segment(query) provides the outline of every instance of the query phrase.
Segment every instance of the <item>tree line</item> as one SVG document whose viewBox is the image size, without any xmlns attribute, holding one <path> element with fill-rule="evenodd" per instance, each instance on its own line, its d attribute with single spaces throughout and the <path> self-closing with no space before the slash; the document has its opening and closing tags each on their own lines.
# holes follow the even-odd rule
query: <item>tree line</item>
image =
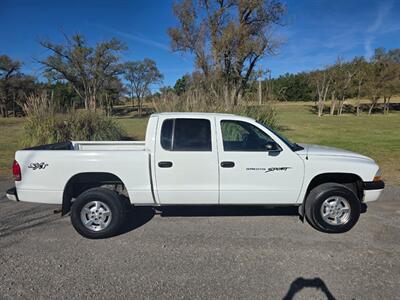
<svg viewBox="0 0 400 300">
<path fill-rule="evenodd" d="M 220 103 L 227 109 L 240 103 L 254 75 L 254 68 L 263 56 L 274 53 L 280 42 L 272 36 L 272 26 L 281 25 L 286 8 L 281 2 L 274 0 L 239 0 L 235 1 L 221 0 L 183 0 L 173 5 L 173 10 L 178 25 L 167 30 L 171 40 L 171 50 L 179 52 L 193 53 L 195 70 L 190 76 L 195 87 L 190 95 L 197 95 L 197 99 L 204 105 L 214 105 Z M 24 78 L 31 79 L 34 91 L 42 90 L 47 92 L 53 101 L 65 109 L 78 106 L 90 110 L 95 110 L 99 107 L 111 113 L 112 106 L 123 94 L 137 102 L 139 114 L 141 114 L 143 98 L 150 95 L 151 86 L 160 83 L 163 76 L 157 68 L 155 62 L 150 59 L 140 61 L 121 63 L 121 56 L 126 46 L 115 38 L 90 46 L 83 35 L 68 36 L 64 34 L 64 42 L 59 44 L 48 41 L 40 41 L 41 46 L 48 51 L 49 56 L 37 61 L 44 67 L 43 76 L 44 82 L 21 73 L 21 63 L 5 56 L 0 64 L 1 95 L 0 102 L 3 116 L 8 116 L 10 110 L 14 115 L 18 113 L 20 105 L 31 91 L 16 87 L 10 83 Z M 165 88 L 160 90 L 161 94 L 169 89 Z"/>
<path fill-rule="evenodd" d="M 339 58 L 331 65 L 315 71 L 284 75 L 271 79 L 271 70 L 255 69 L 262 58 L 275 53 L 281 42 L 275 34 L 275 26 L 285 26 L 286 6 L 278 0 L 182 0 L 173 5 L 172 9 L 178 25 L 167 29 L 173 51 L 192 54 L 195 71 L 177 80 L 173 87 L 161 87 L 163 77 L 154 60 L 147 58 L 136 61 L 123 61 L 123 55 L 127 48 L 125 44 L 114 38 L 91 45 L 83 35 L 77 34 L 70 36 L 63 33 L 65 40 L 61 43 L 55 43 L 49 40 L 43 40 L 39 43 L 47 52 L 47 56 L 37 60 L 43 71 L 40 79 L 22 72 L 22 63 L 5 55 L 0 55 L 0 115 L 5 116 L 23 114 L 22 108 L 31 94 L 45 94 L 51 104 L 59 111 L 66 111 L 77 108 L 93 111 L 100 109 L 111 115 L 115 105 L 126 101 L 142 115 L 144 98 L 152 102 L 155 107 L 186 110 L 230 110 L 244 104 L 271 100 L 290 101 L 294 100 L 315 101 L 318 115 L 323 115 L 327 100 L 331 100 L 330 114 L 342 114 L 345 100 L 351 98 L 358 99 L 356 110 L 360 114 L 360 98 L 370 99 L 369 114 L 373 111 L 380 99 L 384 101 L 385 112 L 389 111 L 391 97 L 400 92 L 400 49 L 386 50 L 379 48 L 370 60 L 358 56 L 349 62 Z M 156 93 L 152 93 L 155 87 L 160 87 Z"/>
<path fill-rule="evenodd" d="M 335 114 L 342 115 L 345 100 L 350 98 L 356 99 L 355 112 L 358 116 L 360 113 L 360 99 L 369 99 L 369 107 L 368 112 L 370 115 L 376 106 L 379 100 L 383 100 L 383 112 L 389 113 L 390 103 L 393 96 L 400 94 L 400 49 L 394 49 L 387 51 L 383 48 L 378 48 L 371 59 L 367 60 L 363 57 L 356 57 L 350 61 L 346 61 L 339 57 L 334 64 L 328 66 L 322 69 L 309 72 L 304 72 L 296 74 L 286 74 L 272 80 L 273 92 L 273 98 L 284 101 L 316 101 L 318 110 L 318 115 L 322 116 L 326 101 L 327 99 L 331 101 L 329 112 L 331 115 Z"/>
<path fill-rule="evenodd" d="M 43 66 L 42 80 L 21 72 L 22 62 L 13 59 L 6 55 L 0 55 L 0 112 L 2 117 L 7 117 L 10 113 L 14 116 L 23 113 L 23 107 L 30 95 L 45 93 L 50 100 L 51 104 L 57 107 L 57 111 L 65 111 L 75 108 L 83 108 L 92 112 L 100 107 L 110 116 L 114 104 L 120 102 L 121 96 L 129 94 L 133 105 L 136 98 L 139 114 L 142 112 L 142 99 L 150 93 L 151 86 L 160 82 L 163 77 L 153 60 L 147 59 L 135 61 L 121 62 L 121 52 L 127 48 L 121 41 L 114 39 L 98 43 L 94 46 L 90 46 L 84 36 L 77 34 L 70 37 L 64 34 L 65 42 L 61 44 L 56 44 L 50 41 L 40 41 L 41 46 L 48 50 L 49 54 L 46 58 L 36 61 Z"/>
</svg>

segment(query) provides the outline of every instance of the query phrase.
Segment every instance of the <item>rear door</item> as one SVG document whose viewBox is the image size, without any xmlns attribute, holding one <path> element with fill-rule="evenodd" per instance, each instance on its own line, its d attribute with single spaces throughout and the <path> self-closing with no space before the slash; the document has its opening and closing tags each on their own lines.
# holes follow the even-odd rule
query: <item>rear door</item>
<svg viewBox="0 0 400 300">
<path fill-rule="evenodd" d="M 218 204 L 219 191 L 218 190 L 218 160 L 215 133 L 215 122 L 213 117 L 199 117 L 171 118 L 166 115 L 161 115 L 159 121 L 161 125 L 156 136 L 155 162 L 155 170 L 156 188 L 158 195 L 159 202 L 162 204 Z"/>
<path fill-rule="evenodd" d="M 261 125 L 241 120 L 235 120 L 220 118 L 216 119 L 218 138 L 219 155 L 220 163 L 220 204 L 289 204 L 296 203 L 302 184 L 304 169 L 303 162 L 301 158 L 281 141 L 270 133 L 266 132 Z M 279 151 L 269 151 L 267 145 L 278 143 Z"/>
</svg>

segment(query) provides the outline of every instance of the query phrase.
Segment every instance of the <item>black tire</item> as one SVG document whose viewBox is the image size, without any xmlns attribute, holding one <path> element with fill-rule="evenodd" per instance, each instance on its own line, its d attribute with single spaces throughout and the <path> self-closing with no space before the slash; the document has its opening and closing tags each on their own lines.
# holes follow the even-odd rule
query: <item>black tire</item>
<svg viewBox="0 0 400 300">
<path fill-rule="evenodd" d="M 343 185 L 335 183 L 326 183 L 318 186 L 311 190 L 305 202 L 305 216 L 309 223 L 316 229 L 323 232 L 332 233 L 341 233 L 346 232 L 352 228 L 357 222 L 359 218 L 361 205 L 360 201 L 352 190 Z M 350 209 L 350 214 L 344 224 L 336 225 L 331 224 L 325 221 L 322 215 L 321 208 L 325 200 L 337 196 L 341 197 L 345 199 L 349 205 Z"/>
<path fill-rule="evenodd" d="M 109 237 L 117 235 L 120 231 L 125 221 L 126 209 L 125 201 L 116 192 L 103 188 L 92 188 L 79 195 L 77 199 L 73 203 L 71 209 L 71 221 L 73 226 L 78 233 L 87 238 L 93 239 L 97 239 Z M 106 205 L 111 212 L 111 219 L 108 224 L 104 229 L 99 229 L 98 231 L 92 230 L 86 227 L 81 219 L 81 212 L 84 207 L 93 201 L 98 201 Z"/>
</svg>

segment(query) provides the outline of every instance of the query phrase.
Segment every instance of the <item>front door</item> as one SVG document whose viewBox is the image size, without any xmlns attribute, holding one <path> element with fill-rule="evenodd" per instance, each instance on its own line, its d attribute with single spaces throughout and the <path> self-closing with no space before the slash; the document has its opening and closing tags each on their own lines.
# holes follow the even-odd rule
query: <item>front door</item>
<svg viewBox="0 0 400 300">
<path fill-rule="evenodd" d="M 161 130 L 157 135 L 155 155 L 155 174 L 158 197 L 161 204 L 218 204 L 218 160 L 215 134 L 215 123 L 213 117 L 195 118 L 168 118 L 168 115 L 161 115 L 159 121 L 161 124 Z"/>
<path fill-rule="evenodd" d="M 280 140 L 274 140 L 264 127 L 258 124 L 240 120 L 226 120 L 217 117 L 217 125 L 220 168 L 220 204 L 295 204 L 303 181 L 303 160 Z M 273 144 L 279 148 L 272 149 Z"/>
</svg>

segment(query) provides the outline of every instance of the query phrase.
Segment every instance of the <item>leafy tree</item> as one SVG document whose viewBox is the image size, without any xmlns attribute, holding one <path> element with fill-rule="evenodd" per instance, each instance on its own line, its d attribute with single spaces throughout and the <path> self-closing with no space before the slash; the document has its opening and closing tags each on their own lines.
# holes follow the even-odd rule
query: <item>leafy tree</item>
<svg viewBox="0 0 400 300">
<path fill-rule="evenodd" d="M 72 108 L 72 109 L 76 108 L 77 104 L 81 100 L 74 90 L 72 86 L 67 82 L 59 81 L 55 81 L 57 82 L 47 84 L 46 89 L 50 91 L 51 99 L 51 103 L 53 103 L 57 111 L 65 112 Z"/>
<path fill-rule="evenodd" d="M 21 73 L 21 69 L 22 63 L 18 61 L 13 60 L 9 57 L 5 55 L 1 55 L 0 58 L 0 112 L 3 117 L 7 117 L 10 109 L 15 117 L 18 112 L 22 112 L 21 108 L 21 104 L 25 101 L 26 95 L 38 88 L 36 82 L 36 78 Z"/>
<path fill-rule="evenodd" d="M 51 52 L 51 55 L 39 62 L 45 66 L 45 71 L 48 77 L 51 77 L 56 80 L 64 80 L 69 82 L 78 96 L 84 101 L 85 108 L 89 110 L 95 110 L 99 99 L 98 98 L 104 87 L 106 81 L 120 73 L 121 69 L 119 62 L 119 52 L 125 49 L 124 44 L 114 38 L 108 41 L 100 42 L 93 47 L 88 45 L 87 40 L 81 35 L 77 34 L 70 37 L 64 35 L 65 39 L 65 43 L 61 44 L 56 44 L 50 41 L 41 41 L 40 43 L 43 47 Z"/>
<path fill-rule="evenodd" d="M 392 51 L 390 55 L 382 48 L 377 48 L 375 52 L 374 56 L 368 68 L 367 90 L 370 98 L 371 103 L 369 111 L 369 114 L 371 114 L 379 99 L 383 96 L 384 104 L 384 112 L 387 113 L 389 109 L 390 100 L 392 96 L 400 91 L 400 78 L 399 80 L 400 72 L 399 64 L 396 60 L 395 56 Z"/>
<path fill-rule="evenodd" d="M 11 84 L 12 78 L 18 75 L 22 64 L 18 61 L 14 61 L 6 55 L 1 55 L 0 58 L 0 112 L 3 117 L 8 117 L 8 107 L 10 100 Z"/>
<path fill-rule="evenodd" d="M 142 100 L 146 95 L 150 94 L 150 87 L 155 84 L 161 83 L 163 76 L 158 69 L 155 62 L 150 59 L 145 59 L 142 61 L 133 61 L 125 63 L 124 72 L 124 78 L 129 82 L 129 88 L 131 92 L 131 98 L 136 97 L 138 102 L 138 110 L 139 116 L 142 116 Z"/>
<path fill-rule="evenodd" d="M 14 61 L 9 57 L 6 55 L 0 55 L 0 80 L 6 80 L 14 76 L 19 73 L 22 63 L 18 61 Z"/>
<path fill-rule="evenodd" d="M 189 87 L 189 82 L 190 80 L 189 75 L 185 75 L 183 76 L 177 80 L 174 86 L 174 92 L 179 96 L 187 91 Z"/>
<path fill-rule="evenodd" d="M 173 88 L 170 86 L 162 86 L 164 87 L 160 87 L 159 92 L 160 96 L 161 95 L 169 93 L 174 93 L 174 88 Z"/>
<path fill-rule="evenodd" d="M 310 83 L 309 77 L 309 73 L 302 72 L 304 73 L 292 74 L 287 73 L 282 75 L 277 78 L 272 80 L 272 83 L 275 96 L 277 100 L 292 101 L 311 101 L 313 98 L 313 89 Z"/>
<path fill-rule="evenodd" d="M 112 115 L 114 103 L 117 102 L 120 96 L 124 89 L 124 87 L 122 83 L 119 79 L 118 77 L 110 77 L 105 83 L 104 88 L 102 94 L 102 107 L 103 107 L 105 111 L 107 116 L 111 116 Z"/>
<path fill-rule="evenodd" d="M 400 49 L 396 48 L 398 49 L 392 49 L 385 53 L 384 57 L 388 60 L 394 63 L 400 64 Z"/>
<path fill-rule="evenodd" d="M 385 67 L 384 74 L 385 80 L 383 88 L 384 113 L 388 113 L 390 108 L 390 101 L 392 97 L 400 92 L 400 49 L 393 49 L 387 52 L 383 50 L 382 56 L 377 58 Z"/>
<path fill-rule="evenodd" d="M 9 107 L 13 112 L 13 116 L 16 116 L 17 112 L 22 113 L 22 107 L 21 107 L 26 100 L 26 96 L 42 88 L 37 83 L 35 77 L 27 75 L 20 73 L 13 77 L 9 81 L 10 86 L 9 93 L 9 98 L 12 101 L 9 101 L 10 107 Z"/>
<path fill-rule="evenodd" d="M 236 1 L 224 0 L 201 0 L 197 6 L 193 0 L 183 0 L 173 6 L 174 13 L 178 20 L 178 26 L 168 30 L 172 45 L 174 51 L 190 52 L 195 56 L 195 66 L 202 71 L 212 93 L 223 95 L 226 107 L 237 104 L 243 94 L 258 61 L 267 54 L 273 54 L 279 44 L 277 40 L 272 38 L 272 26 L 281 23 L 285 10 L 285 6 L 277 0 L 240 0 Z M 216 90 L 214 82 L 218 82 L 223 91 Z"/>
</svg>

